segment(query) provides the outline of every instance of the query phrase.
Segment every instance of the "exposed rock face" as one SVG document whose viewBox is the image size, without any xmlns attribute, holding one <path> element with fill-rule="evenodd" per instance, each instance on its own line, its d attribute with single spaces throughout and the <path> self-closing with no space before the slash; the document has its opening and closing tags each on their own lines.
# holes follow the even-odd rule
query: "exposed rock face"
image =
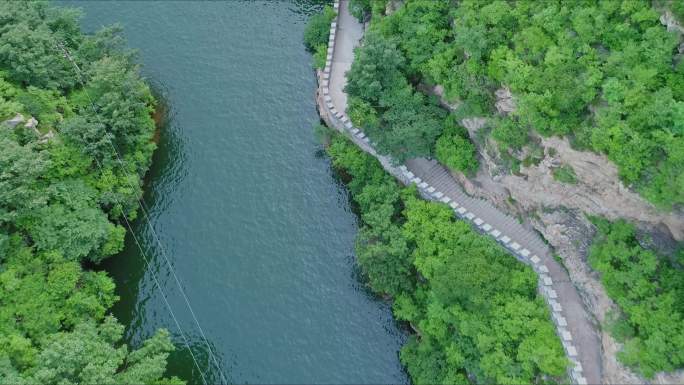
<svg viewBox="0 0 684 385">
<path fill-rule="evenodd" d="M 37 127 L 38 123 L 38 121 L 33 117 L 31 117 L 25 124 L 24 126 L 27 128 L 31 129 L 35 129 Z"/>
<path fill-rule="evenodd" d="M 19 124 L 25 120 L 25 119 L 23 115 L 19 113 L 17 113 L 14 117 L 10 119 L 3 122 L 3 124 L 7 125 L 10 128 L 14 128 Z"/>
<path fill-rule="evenodd" d="M 387 2 L 385 10 L 385 15 L 390 15 L 400 8 L 403 4 L 404 0 L 391 0 Z"/>
<path fill-rule="evenodd" d="M 460 120 L 477 148 L 481 164 L 475 176 L 469 178 L 460 173 L 452 173 L 467 193 L 490 201 L 499 208 L 515 217 L 525 219 L 525 225 L 535 229 L 549 242 L 568 270 L 570 278 L 580 294 L 587 308 L 594 318 L 602 341 L 602 353 L 603 383 L 620 384 L 684 384 L 684 370 L 671 373 L 658 373 L 653 380 L 647 381 L 619 362 L 616 355 L 623 348 L 604 327 L 611 310 L 617 310 L 616 304 L 608 297 L 597 273 L 589 267 L 587 256 L 596 231 L 587 218 L 587 214 L 603 216 L 612 220 L 623 218 L 635 224 L 644 238 L 652 238 L 650 245 L 662 253 L 672 252 L 678 243 L 684 241 L 684 212 L 681 208 L 671 212 L 662 212 L 621 182 L 615 165 L 601 154 L 573 149 L 567 139 L 555 137 L 545 138 L 534 136 L 533 140 L 541 150 L 541 158 L 537 164 L 521 167 L 520 171 L 512 175 L 503 161 L 497 145 L 488 133 L 487 117 L 470 117 Z M 515 96 L 505 87 L 496 91 L 496 109 L 503 115 L 516 111 Z M 570 166 L 575 171 L 577 184 L 562 183 L 554 179 L 552 171 L 561 165 Z M 449 103 L 441 86 L 427 87 L 422 85 L 421 90 L 439 97 L 441 106 L 453 111 L 460 103 Z M 660 20 L 669 30 L 684 34 L 684 29 L 669 11 L 665 11 Z M 529 146 L 512 155 L 520 161 L 533 152 Z M 679 47 L 680 55 L 684 50 L 684 42 Z"/>
<path fill-rule="evenodd" d="M 46 143 L 55 137 L 55 134 L 53 130 L 49 130 L 48 132 L 39 139 L 38 143 L 42 144 Z"/>
<path fill-rule="evenodd" d="M 522 167 L 518 175 L 512 175 L 506 172 L 499 159 L 495 144 L 489 137 L 482 143 L 480 131 L 486 129 L 486 118 L 468 118 L 461 122 L 468 130 L 480 153 L 482 164 L 475 177 L 467 178 L 459 173 L 453 173 L 469 194 L 488 199 L 501 209 L 526 220 L 526 225 L 534 228 L 547 240 L 562 260 L 589 311 L 595 317 L 598 328 L 604 326 L 608 315 L 616 306 L 606 293 L 600 281 L 599 275 L 588 266 L 587 256 L 596 230 L 585 215 L 601 215 L 611 219 L 624 218 L 636 223 L 642 231 L 663 239 L 659 244 L 674 244 L 673 237 L 679 240 L 684 238 L 684 216 L 680 213 L 661 213 L 637 194 L 629 190 L 618 178 L 617 169 L 604 155 L 574 150 L 566 139 L 554 137 L 550 138 L 536 138 L 542 146 L 544 157 L 537 165 Z M 647 382 L 617 361 L 617 354 L 622 347 L 610 334 L 608 330 L 599 330 L 603 347 L 603 382 L 615 384 L 641 384 Z M 576 172 L 577 184 L 562 184 L 553 178 L 552 170 L 560 164 L 570 165 Z M 660 373 L 651 383 L 668 384 L 684 383 L 684 372 L 668 374 Z M 525 149 L 516 155 L 521 159 L 528 153 Z"/>
<path fill-rule="evenodd" d="M 541 143 L 544 149 L 545 157 L 538 165 L 521 169 L 522 176 L 507 175 L 502 181 L 515 197 L 519 197 L 526 202 L 526 209 L 531 209 L 536 206 L 553 207 L 562 206 L 579 210 L 592 215 L 599 215 L 611 219 L 624 218 L 634 222 L 642 222 L 651 226 L 665 225 L 673 237 L 678 240 L 684 240 L 684 216 L 679 213 L 663 213 L 636 193 L 630 190 L 619 180 L 617 167 L 604 156 L 591 152 L 579 151 L 572 149 L 567 139 L 555 137 L 541 138 Z M 576 173 L 578 182 L 575 186 L 554 181 L 551 171 L 555 162 L 571 166 Z"/>
<path fill-rule="evenodd" d="M 618 177 L 617 167 L 603 155 L 572 149 L 566 138 L 551 137 L 547 138 L 538 138 L 543 149 L 544 157 L 539 164 L 521 168 L 520 175 L 500 174 L 501 169 L 492 140 L 477 146 L 484 164 L 472 180 L 459 176 L 472 194 L 489 198 L 502 208 L 514 214 L 521 214 L 537 229 L 552 246 L 563 261 L 588 310 L 592 313 L 601 327 L 605 326 L 611 311 L 618 309 L 601 284 L 599 275 L 588 266 L 587 257 L 595 231 L 585 214 L 603 216 L 611 219 L 624 218 L 636 224 L 642 234 L 653 239 L 651 246 L 664 253 L 671 252 L 676 242 L 684 240 L 684 213 L 680 210 L 672 212 L 662 212 L 623 184 Z M 602 351 L 603 383 L 618 384 L 642 384 L 648 382 L 620 363 L 616 357 L 623 346 L 610 335 L 609 330 L 601 329 Z M 577 184 L 572 185 L 560 183 L 553 179 L 552 170 L 558 163 L 570 165 L 577 175 Z M 650 383 L 657 384 L 684 384 L 684 370 L 672 373 L 658 373 Z M 668 30 L 684 34 L 684 29 L 668 10 L 659 19 Z M 502 90 L 497 90 L 497 110 L 502 114 L 507 113 L 507 100 L 514 98 Z M 474 133 L 480 129 L 471 120 L 462 122 L 474 140 Z M 684 43 L 680 47 L 680 53 L 684 52 Z"/>
<path fill-rule="evenodd" d="M 498 112 L 502 114 L 507 114 L 516 110 L 517 107 L 513 96 L 510 91 L 506 86 L 495 91 L 495 95 L 497 99 L 495 106 Z"/>
<path fill-rule="evenodd" d="M 482 117 L 461 119 L 461 124 L 467 129 L 471 138 L 476 144 L 482 163 L 481 169 L 472 180 L 457 176 L 470 194 L 483 195 L 500 204 L 510 196 L 518 203 L 518 209 L 527 212 L 535 211 L 543 208 L 556 208 L 561 207 L 579 210 L 589 215 L 600 215 L 612 220 L 622 218 L 629 220 L 640 226 L 646 226 L 659 234 L 666 228 L 668 233 L 666 238 L 673 238 L 678 241 L 684 240 L 684 214 L 679 210 L 668 212 L 662 212 L 635 192 L 631 190 L 620 181 L 617 167 L 603 155 L 592 152 L 574 150 L 566 138 L 553 137 L 545 138 L 537 136 L 533 138 L 542 147 L 543 157 L 538 164 L 520 168 L 520 174 L 503 174 L 504 168 L 501 163 L 496 144 L 491 138 L 487 137 L 482 144 L 480 132 L 487 124 L 487 119 Z M 551 172 L 561 164 L 571 166 L 577 177 L 577 184 L 567 184 L 556 181 Z M 489 185 L 493 182 L 500 184 L 507 196 L 493 195 L 487 191 L 474 187 Z M 525 147 L 516 157 L 522 160 L 530 151 Z"/>
<path fill-rule="evenodd" d="M 538 219 L 533 220 L 535 228 L 540 229 L 543 236 L 553 247 L 562 260 L 587 308 L 591 314 L 595 317 L 597 325 L 605 325 L 609 313 L 617 308 L 613 301 L 608 297 L 600 283 L 598 274 L 589 268 L 586 259 L 595 231 L 592 224 L 577 210 L 555 209 L 542 211 Z M 640 384 L 645 382 L 617 361 L 617 353 L 621 347 L 608 332 L 601 332 L 602 352 L 603 383 L 620 384 Z"/>
<path fill-rule="evenodd" d="M 441 107 L 442 107 L 450 111 L 454 111 L 461 105 L 460 101 L 448 102 L 444 94 L 445 91 L 443 85 L 436 85 L 431 87 L 421 83 L 422 84 L 418 84 L 418 89 L 424 93 L 437 96 Z"/>
<path fill-rule="evenodd" d="M 56 135 L 54 131 L 50 129 L 44 136 L 37 128 L 39 122 L 34 117 L 30 117 L 26 122 L 25 118 L 22 114 L 18 113 L 12 118 L 1 123 L 5 125 L 10 128 L 14 128 L 25 121 L 24 128 L 31 130 L 39 137 L 38 143 L 44 144 L 53 139 Z"/>
<path fill-rule="evenodd" d="M 473 117 L 469 118 L 464 118 L 460 123 L 468 130 L 470 135 L 473 136 L 482 128 L 486 126 L 487 122 L 487 119 L 483 117 Z"/>
<path fill-rule="evenodd" d="M 617 307 L 606 293 L 598 274 L 589 267 L 587 257 L 595 232 L 593 225 L 587 220 L 587 215 L 598 215 L 612 219 L 623 218 L 636 224 L 641 233 L 653 238 L 663 253 L 671 252 L 678 241 L 684 240 L 684 212 L 662 212 L 636 193 L 632 191 L 619 180 L 617 167 L 603 155 L 573 149 L 567 139 L 555 137 L 545 138 L 532 135 L 542 157 L 537 163 L 521 168 L 519 173 L 511 174 L 503 162 L 495 142 L 488 134 L 487 117 L 470 117 L 461 121 L 478 149 L 481 165 L 475 176 L 467 179 L 462 173 L 452 173 L 469 194 L 487 199 L 511 215 L 525 219 L 525 225 L 535 229 L 549 242 L 564 263 L 588 310 L 595 318 L 603 346 L 603 382 L 615 384 L 640 384 L 648 382 L 617 361 L 617 354 L 623 347 L 603 328 L 611 311 Z M 515 110 L 514 98 L 506 88 L 497 91 L 497 109 L 504 114 Z M 560 165 L 568 165 L 575 171 L 577 184 L 562 183 L 554 179 L 552 171 Z M 673 373 L 660 373 L 650 382 L 661 384 L 684 384 L 684 370 Z M 512 155 L 521 161 L 532 152 L 529 146 Z"/>
<path fill-rule="evenodd" d="M 675 31 L 681 34 L 684 34 L 684 29 L 677 20 L 674 16 L 669 10 L 665 10 L 661 15 L 660 20 L 661 24 L 667 27 L 667 30 L 671 32 Z"/>
</svg>

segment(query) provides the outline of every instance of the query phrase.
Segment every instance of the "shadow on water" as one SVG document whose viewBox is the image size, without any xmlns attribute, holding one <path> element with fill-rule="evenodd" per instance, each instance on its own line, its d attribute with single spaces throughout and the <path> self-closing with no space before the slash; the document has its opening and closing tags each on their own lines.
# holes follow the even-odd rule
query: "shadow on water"
<svg viewBox="0 0 684 385">
<path fill-rule="evenodd" d="M 140 285 L 147 269 L 145 258 L 142 258 L 136 240 L 140 242 L 146 258 L 154 264 L 157 242 L 151 237 L 147 236 L 149 232 L 147 220 L 143 212 L 139 208 L 137 217 L 132 225 L 135 238 L 131 232 L 127 232 L 123 251 L 117 255 L 110 257 L 101 264 L 100 268 L 108 272 L 117 283 L 117 293 L 121 299 L 112 307 L 112 312 L 123 324 L 127 325 L 127 339 L 131 338 L 129 332 L 138 328 L 130 323 L 136 319 L 135 315 Z M 182 143 L 173 125 L 173 110 L 164 97 L 164 87 L 158 84 L 152 87 L 161 112 L 155 137 L 158 147 L 154 153 L 151 166 L 145 177 L 143 200 L 151 221 L 153 219 L 155 208 L 161 198 L 158 194 L 159 183 L 164 183 L 163 177 L 182 167 Z"/>
<path fill-rule="evenodd" d="M 209 351 L 203 339 L 198 336 L 187 336 L 190 341 L 190 348 L 184 347 L 180 344 L 177 344 L 177 349 L 171 353 L 168 359 L 168 370 L 167 374 L 170 376 L 176 376 L 187 381 L 188 384 L 201 384 L 205 382 L 208 384 L 222 384 L 227 380 L 229 384 L 234 381 L 227 375 L 227 370 L 223 367 L 220 368 L 224 375 L 223 377 L 215 366 L 213 358 L 210 356 Z M 223 361 L 215 345 L 210 342 L 211 351 L 216 355 L 216 360 L 220 365 Z M 173 334 L 174 341 L 181 341 L 182 337 L 177 334 Z M 202 368 L 202 374 L 196 365 L 192 365 L 193 360 L 197 361 L 198 366 Z M 190 349 L 192 350 L 192 356 L 190 353 Z M 204 379 L 201 375 L 204 374 Z"/>
<path fill-rule="evenodd" d="M 127 234 L 125 251 L 101 264 L 115 280 L 120 298 L 111 311 L 126 327 L 126 340 L 135 348 L 162 326 L 169 330 L 177 350 L 169 357 L 168 374 L 182 378 L 190 384 L 203 383 L 201 373 L 193 363 L 191 351 L 206 374 L 207 383 L 224 382 L 219 373 L 230 374 L 228 381 L 260 383 L 403 383 L 408 382 L 396 354 L 407 337 L 391 317 L 391 307 L 368 291 L 356 267 L 353 246 L 357 218 L 352 215 L 346 188 L 332 175 L 330 162 L 315 142 L 311 127 L 318 121 L 313 96 L 315 81 L 311 73 L 311 56 L 303 49 L 302 36 L 306 17 L 332 1 L 294 0 L 290 2 L 168 2 L 84 3 L 91 30 L 113 21 L 124 22 L 131 46 L 140 48 L 144 75 L 153 82 L 156 97 L 166 109 L 151 168 L 145 179 L 144 200 L 162 247 L 158 246 L 142 212 L 132 226 L 151 265 L 146 264 L 131 234 Z M 209 349 L 190 315 L 172 273 L 176 271 L 209 340 Z M 157 277 L 176 315 L 170 315 L 153 278 Z M 216 352 L 222 371 L 214 366 L 209 350 Z M 173 317 L 189 340 L 188 350 Z M 174 268 L 170 269 L 160 249 L 164 249 Z"/>
<path fill-rule="evenodd" d="M 132 224 L 134 236 L 131 232 L 127 232 L 123 252 L 107 259 L 97 268 L 108 272 L 117 283 L 116 292 L 120 298 L 112 307 L 111 312 L 122 324 L 126 325 L 125 342 L 135 348 L 155 332 L 146 325 L 144 305 L 149 298 L 140 298 L 141 293 L 159 293 L 153 280 L 145 279 L 148 275 L 153 274 L 158 277 L 168 277 L 171 273 L 160 253 L 159 245 L 154 234 L 150 231 L 146 215 L 139 209 L 137 218 Z M 153 155 L 151 166 L 144 179 L 144 191 L 143 200 L 145 209 L 150 221 L 154 222 L 155 213 L 162 209 L 159 205 L 165 205 L 163 193 L 165 185 L 179 182 L 185 173 L 183 144 L 179 129 L 174 123 L 175 112 L 167 97 L 168 93 L 167 88 L 159 81 L 148 79 L 158 104 L 154 116 L 157 128 L 153 139 L 157 144 L 157 148 Z M 183 331 L 185 338 L 174 325 L 169 331 L 176 349 L 168 358 L 168 376 L 176 376 L 186 380 L 190 384 L 199 384 L 205 382 L 209 384 L 224 382 L 209 354 L 207 344 L 199 335 L 190 335 L 186 327 Z M 223 361 L 214 345 L 208 340 L 209 345 L 214 353 L 219 364 Z M 164 293 L 167 297 L 181 294 L 176 290 Z M 148 289 L 144 289 L 144 285 L 155 285 Z M 186 311 L 188 309 L 175 309 L 174 311 Z M 189 342 L 189 349 L 185 342 L 186 337 Z M 140 253 L 140 246 L 143 250 L 144 256 Z M 192 364 L 195 359 L 198 365 Z M 173 176 L 170 181 L 167 176 Z"/>
</svg>

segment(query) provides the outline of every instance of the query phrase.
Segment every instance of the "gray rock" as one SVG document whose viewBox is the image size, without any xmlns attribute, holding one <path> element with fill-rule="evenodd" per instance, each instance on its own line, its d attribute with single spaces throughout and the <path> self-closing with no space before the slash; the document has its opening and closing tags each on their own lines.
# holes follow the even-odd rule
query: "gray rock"
<svg viewBox="0 0 684 385">
<path fill-rule="evenodd" d="M 42 136 L 38 142 L 38 143 L 42 144 L 47 143 L 47 142 L 55 137 L 55 135 L 54 131 L 51 130 L 46 133 L 46 134 Z"/>
<path fill-rule="evenodd" d="M 23 122 L 25 118 L 22 114 L 18 113 L 13 117 L 14 118 L 4 121 L 3 124 L 4 124 L 11 128 L 15 128 L 19 123 Z"/>
<path fill-rule="evenodd" d="M 38 122 L 35 118 L 31 117 L 26 123 L 24 126 L 25 127 L 30 129 L 34 129 L 37 127 L 38 123 Z"/>
<path fill-rule="evenodd" d="M 506 86 L 495 91 L 495 95 L 498 101 L 495 104 L 498 112 L 502 114 L 507 114 L 516 110 L 517 106 L 514 99 L 512 94 Z"/>
<path fill-rule="evenodd" d="M 684 27 L 682 27 L 673 14 L 668 10 L 661 14 L 660 20 L 661 24 L 665 26 L 669 32 L 677 32 L 683 35 L 684 31 Z"/>
</svg>

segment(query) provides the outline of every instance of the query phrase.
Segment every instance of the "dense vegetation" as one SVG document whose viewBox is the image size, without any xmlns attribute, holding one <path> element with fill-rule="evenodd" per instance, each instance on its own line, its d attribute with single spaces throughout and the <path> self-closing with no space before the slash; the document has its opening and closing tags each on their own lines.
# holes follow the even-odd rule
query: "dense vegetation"
<svg viewBox="0 0 684 385">
<path fill-rule="evenodd" d="M 435 156 L 452 168 L 467 170 L 476 167 L 465 140 L 444 129 L 444 116 L 429 99 L 415 90 L 418 84 L 443 85 L 445 98 L 459 105 L 456 116 L 494 115 L 495 89 L 507 86 L 516 98 L 517 111 L 492 120 L 493 136 L 505 151 L 527 145 L 529 133 L 569 136 L 576 146 L 605 154 L 618 166 L 620 177 L 652 202 L 663 207 L 684 203 L 684 61 L 676 55 L 681 38 L 665 29 L 649 0 L 599 1 L 552 1 L 520 0 L 515 2 L 468 0 L 459 1 L 407 0 L 394 14 L 383 16 L 386 2 L 381 0 L 354 0 L 356 14 L 373 13 L 372 24 L 349 75 L 350 115 L 355 123 L 365 128 L 381 149 L 402 159 L 414 155 Z M 676 1 L 672 11 L 680 11 Z M 455 158 L 468 159 L 455 164 Z"/>
<path fill-rule="evenodd" d="M 430 98 L 414 89 L 407 77 L 408 64 L 395 39 L 387 39 L 377 32 L 371 31 L 365 37 L 363 49 L 357 51 L 356 58 L 348 75 L 348 82 L 346 89 L 349 95 L 349 116 L 355 124 L 363 128 L 368 135 L 377 141 L 380 151 L 392 154 L 399 162 L 412 157 L 432 154 L 437 140 L 444 131 L 443 143 L 455 145 L 452 147 L 443 147 L 439 154 L 451 159 L 466 154 L 466 159 L 457 164 L 463 170 L 473 169 L 477 167 L 474 155 L 474 147 L 463 137 L 464 131 L 453 129 L 455 122 L 445 120 L 447 115 L 434 98 Z M 467 143 L 469 147 L 457 145 Z"/>
<path fill-rule="evenodd" d="M 326 5 L 321 12 L 313 15 L 309 18 L 304 34 L 304 42 L 307 49 L 313 53 L 314 61 L 314 67 L 320 69 L 324 68 L 327 55 L 328 43 L 329 39 L 331 22 L 335 18 L 336 14 L 332 7 Z"/>
<path fill-rule="evenodd" d="M 543 300 L 537 295 L 537 278 L 533 271 L 506 253 L 490 239 L 477 233 L 465 222 L 457 220 L 446 205 L 419 200 L 414 189 L 403 189 L 385 172 L 374 158 L 362 152 L 346 139 L 336 135 L 327 150 L 348 186 L 361 217 L 361 226 L 356 245 L 358 260 L 374 292 L 394 297 L 393 311 L 397 319 L 408 321 L 417 332 L 401 351 L 401 359 L 415 384 L 468 383 L 489 383 L 512 384 L 563 381 L 567 362 Z"/>
<path fill-rule="evenodd" d="M 123 326 L 107 313 L 115 300 L 114 283 L 106 273 L 85 269 L 82 265 L 96 263 L 122 250 L 125 230 L 120 224 L 125 217 L 134 218 L 141 191 L 141 178 L 148 168 L 154 147 L 153 96 L 141 78 L 118 28 L 105 28 L 91 36 L 82 35 L 79 26 L 79 13 L 72 9 L 51 7 L 43 2 L 0 1 L 0 91 L 0 226 L 0 383 L 32 383 L 152 384 L 160 381 L 178 383 L 178 379 L 163 379 L 167 357 L 173 346 L 166 331 L 159 331 L 136 350 L 131 350 L 122 342 Z M 82 77 L 67 57 L 67 51 L 82 71 Z M 112 144 L 123 157 L 117 159 Z"/>
<path fill-rule="evenodd" d="M 593 219 L 598 228 L 598 235 L 590 251 L 589 261 L 593 268 L 601 273 L 601 279 L 609 295 L 617 304 L 621 310 L 611 325 L 614 336 L 625 345 L 619 356 L 622 361 L 638 370 L 647 377 L 652 377 L 656 371 L 671 371 L 684 366 L 684 282 L 682 271 L 684 267 L 684 252 L 679 253 L 678 258 L 672 259 L 657 255 L 653 252 L 642 247 L 637 240 L 634 226 L 623 221 L 612 222 L 602 219 Z"/>
</svg>

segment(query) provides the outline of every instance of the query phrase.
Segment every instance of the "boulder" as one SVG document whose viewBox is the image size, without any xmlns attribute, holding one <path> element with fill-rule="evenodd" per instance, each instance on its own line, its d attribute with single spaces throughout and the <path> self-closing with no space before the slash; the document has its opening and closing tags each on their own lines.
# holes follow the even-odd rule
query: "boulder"
<svg viewBox="0 0 684 385">
<path fill-rule="evenodd" d="M 26 123 L 24 126 L 25 127 L 30 129 L 34 129 L 37 127 L 38 123 L 38 122 L 35 118 L 31 117 Z"/>
<path fill-rule="evenodd" d="M 38 143 L 42 144 L 46 143 L 51 139 L 55 137 L 55 135 L 54 131 L 50 130 L 46 133 L 46 134 L 42 136 L 38 142 Z"/>
<path fill-rule="evenodd" d="M 514 99 L 512 94 L 508 88 L 504 87 L 499 89 L 495 91 L 495 95 L 498 101 L 495 104 L 498 112 L 502 114 L 507 114 L 515 111 L 517 107 Z"/>
<path fill-rule="evenodd" d="M 661 24 L 665 26 L 669 32 L 676 32 L 680 34 L 684 34 L 684 27 L 682 27 L 674 15 L 668 10 L 661 14 L 660 19 Z"/>
<path fill-rule="evenodd" d="M 486 126 L 487 122 L 487 119 L 483 117 L 473 117 L 469 118 L 465 118 L 461 120 L 461 125 L 467 129 L 470 137 L 474 142 L 476 137 L 476 133 L 482 128 Z"/>
<path fill-rule="evenodd" d="M 10 128 L 14 128 L 25 119 L 23 115 L 19 113 L 18 113 L 11 119 L 7 120 L 2 123 L 6 125 Z"/>
</svg>

